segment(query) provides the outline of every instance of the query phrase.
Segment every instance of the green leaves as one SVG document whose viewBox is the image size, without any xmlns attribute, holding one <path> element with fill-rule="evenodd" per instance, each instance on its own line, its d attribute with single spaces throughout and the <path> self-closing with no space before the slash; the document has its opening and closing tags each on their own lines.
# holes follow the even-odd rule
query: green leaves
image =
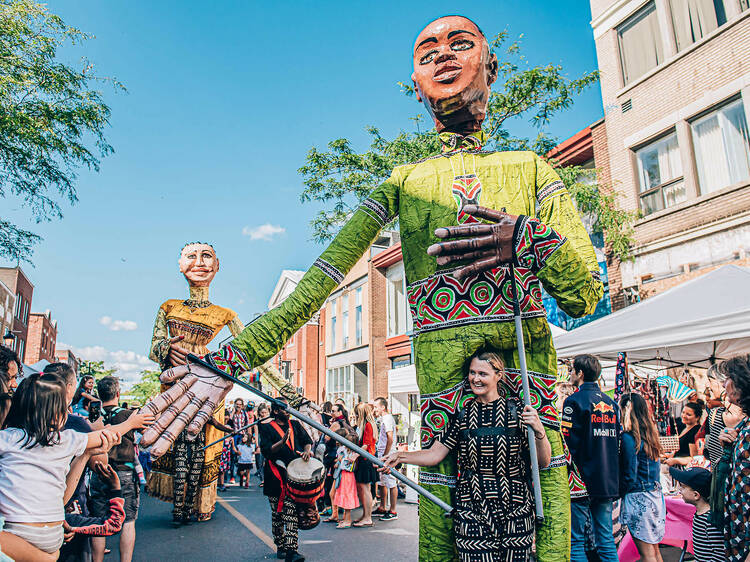
<svg viewBox="0 0 750 562">
<path fill-rule="evenodd" d="M 126 393 L 128 397 L 137 401 L 139 405 L 143 405 L 151 398 L 160 393 L 161 385 L 159 380 L 160 372 L 151 370 L 143 370 L 141 373 L 141 380 L 130 388 Z"/>
<path fill-rule="evenodd" d="M 431 122 L 424 131 L 422 115 L 413 118 L 413 132 L 402 132 L 393 139 L 384 139 L 376 126 L 365 128 L 370 137 L 370 146 L 365 152 L 357 152 L 346 137 L 329 142 L 325 151 L 313 148 L 308 152 L 305 163 L 299 170 L 305 186 L 300 198 L 304 202 L 318 201 L 326 206 L 311 222 L 313 240 L 322 242 L 332 238 L 358 205 L 372 190 L 389 177 L 393 168 L 438 153 L 441 146 Z M 498 57 L 498 80 L 493 86 L 483 127 L 489 138 L 489 148 L 496 150 L 530 150 L 544 157 L 558 142 L 543 131 L 554 116 L 572 106 L 577 95 L 598 81 L 598 71 L 588 72 L 577 78 L 568 78 L 560 65 L 529 66 L 521 51 L 521 37 L 509 43 L 509 34 L 506 29 L 490 40 L 490 48 Z M 616 195 L 610 188 L 604 193 L 596 183 L 595 171 L 573 167 L 558 169 L 593 233 L 604 233 L 608 251 L 621 260 L 628 259 L 633 239 L 633 223 L 637 218 L 637 213 L 620 210 L 616 203 Z M 536 137 L 527 138 L 514 136 L 507 127 L 513 119 L 525 119 L 537 129 Z M 416 94 L 411 83 L 398 82 L 402 94 L 412 97 Z"/>
<path fill-rule="evenodd" d="M 28 0 L 0 0 L 0 197 L 18 197 L 37 221 L 62 218 L 60 199 L 74 205 L 78 200 L 75 187 L 76 171 L 81 166 L 99 171 L 99 159 L 113 152 L 103 133 L 111 112 L 100 94 L 92 85 L 108 83 L 123 88 L 116 80 L 100 78 L 94 74 L 92 65 L 84 60 L 75 68 L 57 60 L 57 48 L 66 44 L 77 44 L 91 37 L 75 28 L 66 26 L 61 18 L 49 12 L 45 6 Z M 29 261 L 35 244 L 42 238 L 0 219 L 0 256 L 12 259 Z"/>
</svg>

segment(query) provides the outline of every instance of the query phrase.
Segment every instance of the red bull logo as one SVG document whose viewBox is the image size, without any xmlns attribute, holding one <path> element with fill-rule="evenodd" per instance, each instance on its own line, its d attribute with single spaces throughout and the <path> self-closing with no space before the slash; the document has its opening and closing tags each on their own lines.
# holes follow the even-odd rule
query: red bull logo
<svg viewBox="0 0 750 562">
<path fill-rule="evenodd" d="M 601 401 L 593 406 L 593 412 L 597 412 L 602 414 L 609 413 L 614 413 L 614 407 L 611 405 L 603 401 Z"/>
</svg>

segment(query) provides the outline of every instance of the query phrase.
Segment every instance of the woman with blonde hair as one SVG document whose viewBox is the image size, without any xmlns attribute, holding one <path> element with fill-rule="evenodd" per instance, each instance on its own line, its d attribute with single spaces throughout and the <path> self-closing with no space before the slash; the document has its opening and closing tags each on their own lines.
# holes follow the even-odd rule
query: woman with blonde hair
<svg viewBox="0 0 750 562">
<path fill-rule="evenodd" d="M 620 494 L 623 499 L 620 517 L 621 523 L 627 527 L 633 538 L 642 560 L 649 562 L 662 562 L 659 545 L 664 536 L 665 530 L 666 508 L 660 482 L 660 456 L 662 451 L 656 426 L 650 417 L 647 404 L 643 397 L 636 393 L 627 393 L 622 396 L 620 403 L 624 432 L 622 438 L 620 461 Z"/>
<path fill-rule="evenodd" d="M 353 526 L 358 527 L 372 526 L 372 503 L 371 484 L 378 481 L 378 474 L 372 463 L 368 460 L 356 455 L 356 465 L 354 473 L 357 484 L 358 497 L 363 509 L 362 517 L 353 523 Z M 374 408 L 369 404 L 360 402 L 354 408 L 356 433 L 358 438 L 358 445 L 371 454 L 376 455 L 376 421 L 374 417 Z"/>
<path fill-rule="evenodd" d="M 539 468 L 547 468 L 551 457 L 551 447 L 536 410 L 530 406 L 525 406 L 505 389 L 505 368 L 501 357 L 493 352 L 480 352 L 472 358 L 468 368 L 468 384 L 475 398 L 467 402 L 450 425 L 446 433 L 428 449 L 417 451 L 396 451 L 385 457 L 386 470 L 402 463 L 433 467 L 443 461 L 452 450 L 457 452 L 459 472 L 454 503 L 454 525 L 457 551 L 461 562 L 485 560 L 528 560 L 531 552 L 534 535 L 533 499 L 529 483 L 531 471 L 527 433 L 527 426 L 533 429 L 536 441 Z"/>
</svg>

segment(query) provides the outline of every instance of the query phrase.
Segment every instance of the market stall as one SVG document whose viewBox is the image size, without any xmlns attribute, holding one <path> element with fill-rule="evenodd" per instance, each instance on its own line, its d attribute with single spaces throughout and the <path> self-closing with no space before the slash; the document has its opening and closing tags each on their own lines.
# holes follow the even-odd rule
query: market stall
<svg viewBox="0 0 750 562">
<path fill-rule="evenodd" d="M 682 366 L 707 368 L 714 362 L 744 353 L 750 353 L 750 277 L 750 268 L 726 265 L 655 296 L 571 331 L 553 336 L 558 357 L 564 358 L 587 353 L 606 360 L 616 361 L 619 352 L 627 352 L 630 365 L 643 364 L 665 367 Z"/>
</svg>

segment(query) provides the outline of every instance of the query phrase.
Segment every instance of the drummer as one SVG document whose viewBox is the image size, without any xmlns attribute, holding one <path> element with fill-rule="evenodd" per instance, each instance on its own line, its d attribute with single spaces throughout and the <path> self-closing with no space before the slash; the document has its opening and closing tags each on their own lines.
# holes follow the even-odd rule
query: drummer
<svg viewBox="0 0 750 562">
<path fill-rule="evenodd" d="M 311 458 L 312 440 L 300 423 L 295 420 L 290 420 L 288 413 L 276 403 L 271 404 L 271 421 L 259 424 L 259 434 L 261 451 L 266 460 L 264 467 L 264 478 L 263 493 L 268 497 L 271 509 L 273 538 L 277 548 L 277 558 L 284 559 L 288 562 L 302 562 L 304 558 L 298 551 L 298 518 L 295 504 L 286 493 L 286 472 L 283 466 L 279 466 L 278 460 L 286 466 L 293 460 L 300 457 L 307 461 Z M 286 403 L 286 399 L 282 397 L 276 400 Z"/>
</svg>

